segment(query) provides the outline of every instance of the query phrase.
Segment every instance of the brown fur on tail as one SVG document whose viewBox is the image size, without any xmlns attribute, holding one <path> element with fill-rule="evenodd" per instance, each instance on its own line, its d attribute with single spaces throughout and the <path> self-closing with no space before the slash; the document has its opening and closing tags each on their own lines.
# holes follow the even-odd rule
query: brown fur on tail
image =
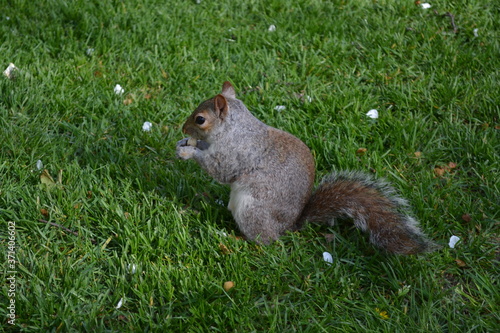
<svg viewBox="0 0 500 333">
<path fill-rule="evenodd" d="M 367 174 L 356 172 L 340 172 L 331 174 L 325 178 L 311 197 L 302 213 L 299 224 L 302 225 L 305 221 L 325 223 L 332 225 L 335 219 L 344 218 L 352 219 L 356 227 L 368 233 L 371 242 L 375 245 L 385 249 L 392 253 L 403 254 L 407 255 L 430 251 L 436 247 L 420 230 L 415 219 L 408 215 L 408 205 L 406 201 L 398 196 L 392 186 L 380 180 L 375 180 Z"/>
</svg>

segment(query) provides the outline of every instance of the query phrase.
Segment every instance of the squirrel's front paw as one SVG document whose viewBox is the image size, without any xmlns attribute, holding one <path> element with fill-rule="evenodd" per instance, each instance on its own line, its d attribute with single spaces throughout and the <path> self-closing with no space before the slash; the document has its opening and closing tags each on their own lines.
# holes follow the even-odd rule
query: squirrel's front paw
<svg viewBox="0 0 500 333">
<path fill-rule="evenodd" d="M 192 158 L 195 153 L 195 152 L 197 149 L 196 147 L 184 145 L 179 145 L 180 141 L 177 146 L 176 153 L 176 154 L 179 159 L 186 160 Z"/>
</svg>

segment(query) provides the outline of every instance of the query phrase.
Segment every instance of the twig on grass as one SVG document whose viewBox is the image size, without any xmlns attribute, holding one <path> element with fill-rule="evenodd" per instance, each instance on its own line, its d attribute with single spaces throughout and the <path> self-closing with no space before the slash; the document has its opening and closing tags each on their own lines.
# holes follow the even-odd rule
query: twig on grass
<svg viewBox="0 0 500 333">
<path fill-rule="evenodd" d="M 450 17 L 452 27 L 455 34 L 458 33 L 458 28 L 455 22 L 455 17 L 452 13 L 448 12 L 445 12 L 447 13 L 440 15 L 435 9 L 434 12 L 437 15 L 443 16 L 447 16 Z"/>
<path fill-rule="evenodd" d="M 40 222 L 41 222 L 57 227 L 63 229 L 63 230 L 76 236 L 79 236 L 79 233 L 63 226 L 59 224 L 52 222 L 47 221 L 42 219 L 37 220 Z M 90 240 L 94 245 L 98 243 L 93 239 L 90 239 Z"/>
<path fill-rule="evenodd" d="M 449 16 L 451 20 L 451 24 L 453 28 L 454 33 L 457 33 L 458 32 L 458 28 L 455 23 L 455 16 L 449 12 L 446 12 L 446 13 L 442 15 L 445 16 Z"/>
</svg>

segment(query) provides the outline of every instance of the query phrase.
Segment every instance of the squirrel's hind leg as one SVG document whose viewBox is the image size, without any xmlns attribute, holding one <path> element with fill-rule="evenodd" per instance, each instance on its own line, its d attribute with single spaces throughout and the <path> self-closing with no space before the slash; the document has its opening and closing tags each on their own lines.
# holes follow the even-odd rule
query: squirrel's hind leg
<svg viewBox="0 0 500 333">
<path fill-rule="evenodd" d="M 261 202 L 261 199 L 251 193 L 248 188 L 237 183 L 233 183 L 231 187 L 230 202 L 229 200 L 228 208 L 231 212 L 242 234 L 249 240 L 253 240 L 262 244 L 268 244 L 280 237 L 282 233 L 282 226 L 269 209 L 266 202 Z"/>
</svg>

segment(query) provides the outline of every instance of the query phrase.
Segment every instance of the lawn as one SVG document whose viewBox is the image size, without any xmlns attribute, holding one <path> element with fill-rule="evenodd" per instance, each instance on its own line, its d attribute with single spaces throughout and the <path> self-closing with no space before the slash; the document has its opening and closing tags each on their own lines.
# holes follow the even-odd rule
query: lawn
<svg viewBox="0 0 500 333">
<path fill-rule="evenodd" d="M 500 324 L 499 252 L 500 206 L 500 8 L 492 1 L 432 1 L 428 10 L 412 1 L 271 0 L 195 1 L 124 0 L 119 1 L 8 0 L 0 4 L 0 70 L 16 65 L 11 77 L 0 76 L 0 227 L 3 281 L 0 300 L 1 330 L 8 332 L 372 332 L 495 332 Z M 389 180 L 409 202 L 425 233 L 443 247 L 432 253 L 406 257 L 387 254 L 369 244 L 366 236 L 347 223 L 330 228 L 310 224 L 266 247 L 242 240 L 227 207 L 229 189 L 211 179 L 194 162 L 175 159 L 175 143 L 182 138 L 181 127 L 188 114 L 202 101 L 217 94 L 226 79 L 232 82 L 240 99 L 264 122 L 297 135 L 311 148 L 317 164 L 317 181 L 333 170 L 361 170 Z M 452 234 L 461 238 L 453 249 L 447 244 Z M 323 261 L 323 251 L 333 254 L 333 264 Z M 371 108 L 379 111 L 378 120 L 365 115 Z M 152 123 L 149 131 L 142 130 L 144 122 Z M 228 280 L 234 288 L 223 288 Z"/>
</svg>

